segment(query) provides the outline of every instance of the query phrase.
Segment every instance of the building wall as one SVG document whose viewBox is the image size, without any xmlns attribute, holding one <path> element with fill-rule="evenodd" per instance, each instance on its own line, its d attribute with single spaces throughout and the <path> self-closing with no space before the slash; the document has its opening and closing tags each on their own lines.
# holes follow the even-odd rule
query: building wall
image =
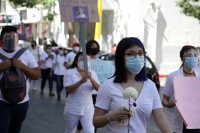
<svg viewBox="0 0 200 133">
<path fill-rule="evenodd" d="M 173 0 L 156 0 L 153 2 L 158 2 L 160 3 L 160 7 L 158 8 L 158 12 L 157 21 L 156 19 L 153 23 L 152 19 L 156 13 L 155 14 L 155 10 L 150 4 L 151 1 L 147 0 L 142 0 L 141 9 L 141 16 L 145 16 L 141 20 L 141 26 L 145 27 L 144 28 L 144 32 L 143 41 L 145 44 L 148 53 L 149 53 L 150 57 L 154 57 L 154 54 L 156 54 L 155 65 L 156 63 L 156 65 L 160 71 L 168 73 L 178 69 L 181 65 L 181 61 L 179 55 L 180 49 L 181 51 L 182 46 L 189 44 L 189 45 L 198 46 L 200 45 L 200 25 L 198 20 L 180 13 L 180 8 L 176 6 L 175 1 Z M 153 28 L 156 28 L 156 41 L 151 41 L 155 39 L 155 36 L 151 36 L 155 34 L 155 29 Z M 156 48 L 156 53 L 151 52 Z M 151 44 L 151 42 L 156 42 L 156 44 Z M 146 23 L 142 23 L 145 21 L 146 19 Z M 150 8 L 149 12 L 147 10 Z"/>
</svg>

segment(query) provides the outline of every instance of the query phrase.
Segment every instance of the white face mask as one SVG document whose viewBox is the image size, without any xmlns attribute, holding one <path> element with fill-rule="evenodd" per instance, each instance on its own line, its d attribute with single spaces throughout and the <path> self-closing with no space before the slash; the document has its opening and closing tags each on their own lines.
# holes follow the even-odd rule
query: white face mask
<svg viewBox="0 0 200 133">
<path fill-rule="evenodd" d="M 78 46 L 74 46 L 76 47 L 73 47 L 73 49 L 75 52 L 79 52 L 80 48 Z"/>
<path fill-rule="evenodd" d="M 82 56 L 77 60 L 79 60 L 78 64 L 78 68 L 82 70 L 84 70 L 84 62 Z M 90 70 L 90 64 L 91 66 L 90 58 L 91 57 L 87 56 L 87 60 L 88 70 Z"/>
<path fill-rule="evenodd" d="M 18 46 L 18 34 L 16 33 L 12 34 L 14 33 L 5 33 L 2 40 L 3 44 L 2 42 L 2 48 L 6 50 L 12 50 L 13 51 L 14 49 L 15 51 Z"/>
<path fill-rule="evenodd" d="M 78 68 L 82 70 L 84 70 L 84 62 L 83 61 L 79 61 L 78 64 Z"/>
</svg>

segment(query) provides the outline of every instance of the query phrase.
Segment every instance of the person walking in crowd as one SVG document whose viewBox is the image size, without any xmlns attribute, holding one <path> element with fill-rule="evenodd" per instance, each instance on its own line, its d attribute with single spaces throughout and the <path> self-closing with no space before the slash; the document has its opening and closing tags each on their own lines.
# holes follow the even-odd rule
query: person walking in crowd
<svg viewBox="0 0 200 133">
<path fill-rule="evenodd" d="M 104 83 L 99 89 L 95 106 L 95 111 L 93 121 L 94 126 L 98 128 L 106 126 L 108 133 L 124 133 L 128 131 L 128 128 L 124 128 L 122 124 L 124 124 L 123 122 L 128 119 L 128 115 L 131 115 L 129 125 L 131 133 L 146 133 L 146 125 L 150 115 L 152 113 L 155 121 L 162 133 L 172 133 L 171 127 L 166 117 L 165 117 L 159 95 L 157 89 L 155 85 L 151 80 L 147 79 L 145 63 L 145 51 L 144 46 L 140 40 L 131 36 L 130 38 L 125 38 L 120 41 L 117 47 L 115 58 L 115 66 L 116 70 L 113 77 L 104 82 Z M 131 114 L 121 106 L 128 105 L 128 100 L 124 99 L 123 94 L 124 90 L 129 87 L 133 87 L 138 91 L 138 96 L 136 100 L 131 99 L 130 101 L 134 103 L 133 106 L 134 110 Z"/>
<path fill-rule="evenodd" d="M 4 71 L 12 67 L 14 67 L 22 71 L 24 77 L 34 80 L 37 80 L 40 76 L 40 70 L 36 61 L 33 56 L 29 50 L 25 50 L 23 53 L 21 52 L 18 57 L 20 58 L 16 59 L 12 59 L 14 55 L 16 58 L 16 52 L 17 54 L 22 50 L 18 45 L 18 36 L 16 27 L 10 26 L 4 26 L 1 32 L 2 48 L 0 48 L 0 54 L 8 58 L 4 60 L 0 59 L 0 81 L 2 84 L 2 79 L 3 75 L 5 75 Z M 26 87 L 25 85 L 26 92 L 22 101 L 16 104 L 12 104 L 7 101 L 3 96 L 2 87 L 4 86 L 0 86 L 0 132 L 3 133 L 20 133 L 20 131 L 23 121 L 25 120 L 28 108 L 29 100 L 29 88 L 30 90 L 29 80 L 25 80 Z M 16 92 L 11 92 L 14 93 Z"/>
<path fill-rule="evenodd" d="M 66 122 L 66 129 L 65 133 L 75 133 L 75 131 L 79 121 L 80 121 L 83 127 L 83 131 L 86 133 L 94 133 L 94 127 L 92 123 L 92 119 L 94 112 L 94 108 L 92 100 L 92 91 L 93 89 L 98 90 L 100 86 L 99 83 L 97 76 L 95 72 L 91 70 L 89 72 L 85 72 L 84 69 L 84 65 L 82 52 L 81 52 L 76 55 L 72 65 L 72 68 L 67 70 L 64 76 L 64 86 L 68 94 L 69 94 L 66 101 L 64 112 L 64 118 Z"/>
<path fill-rule="evenodd" d="M 72 51 L 66 55 L 65 62 L 64 64 L 66 68 L 70 68 L 70 67 L 72 64 L 77 53 L 79 53 L 80 49 L 80 44 L 78 42 L 74 42 L 73 45 L 73 51 Z"/>
<path fill-rule="evenodd" d="M 51 76 L 53 75 L 53 71 L 55 76 L 56 82 L 57 96 L 57 100 L 60 101 L 61 97 L 61 92 L 63 88 L 63 79 L 65 71 L 67 70 L 64 65 L 65 58 L 64 47 L 62 47 L 62 46 L 58 48 L 58 52 L 53 61 L 53 64 L 52 69 L 50 75 Z"/>
<path fill-rule="evenodd" d="M 100 60 L 97 56 L 98 52 L 99 54 L 100 48 L 100 47 L 98 42 L 94 40 L 91 40 L 87 42 L 86 45 L 86 51 L 88 56 L 89 54 L 91 61 L 96 61 Z M 95 90 L 93 90 L 92 95 L 93 101 L 94 106 L 96 102 L 97 91 Z M 80 130 L 81 130 L 81 127 L 80 122 L 77 129 Z M 95 133 L 96 133 L 96 129 L 97 130 L 95 127 Z"/>
<path fill-rule="evenodd" d="M 31 48 L 29 49 L 30 51 L 33 55 L 36 61 L 37 62 L 39 67 L 40 67 L 42 63 L 41 64 L 40 57 L 41 51 L 39 47 L 37 47 L 37 45 L 36 41 L 32 41 L 31 44 Z M 35 86 L 36 80 L 33 80 L 33 84 L 32 88 L 35 92 L 36 88 Z"/>
<path fill-rule="evenodd" d="M 44 92 L 44 89 L 47 78 L 48 79 L 49 87 L 49 96 L 54 96 L 53 89 L 53 80 L 51 75 L 50 74 L 53 63 L 54 55 L 53 55 L 54 53 L 52 51 L 52 46 L 49 44 L 48 43 L 46 50 L 42 53 L 40 57 L 40 61 L 42 62 L 41 69 L 42 78 L 41 87 L 41 94 L 45 93 Z"/>
<path fill-rule="evenodd" d="M 198 64 L 198 58 L 199 54 L 194 46 L 188 45 L 184 45 L 186 46 L 183 46 L 180 52 L 180 56 L 182 63 L 181 68 L 169 74 L 166 81 L 165 86 L 162 91 L 161 93 L 163 94 L 163 98 L 162 102 L 163 106 L 167 108 L 166 111 L 166 115 L 172 127 L 174 133 L 199 133 L 199 129 L 186 129 L 185 124 L 183 124 L 183 119 L 181 115 L 176 106 L 176 102 L 179 102 L 177 101 L 176 101 L 174 93 L 174 79 L 173 81 L 174 76 L 189 77 L 199 77 L 200 75 L 197 71 L 194 70 L 194 69 Z"/>
</svg>

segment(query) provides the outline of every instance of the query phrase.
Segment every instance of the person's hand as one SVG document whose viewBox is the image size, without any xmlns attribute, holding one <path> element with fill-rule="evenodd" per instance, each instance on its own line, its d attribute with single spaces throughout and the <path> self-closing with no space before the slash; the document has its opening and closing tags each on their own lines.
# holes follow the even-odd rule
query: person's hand
<svg viewBox="0 0 200 133">
<path fill-rule="evenodd" d="M 118 109 L 108 113 L 108 115 L 111 121 L 126 120 L 127 120 L 129 115 L 131 115 L 131 112 L 126 111 L 123 107 L 122 107 Z"/>
<path fill-rule="evenodd" d="M 49 59 L 50 57 L 53 61 L 54 56 L 53 55 L 49 55 Z"/>
<path fill-rule="evenodd" d="M 12 64 L 11 59 L 7 59 L 3 61 L 0 65 L 3 70 L 5 70 L 10 67 L 11 67 Z"/>
<path fill-rule="evenodd" d="M 13 66 L 21 70 L 23 70 L 25 66 L 20 60 L 16 59 L 12 59 L 11 61 Z"/>
<path fill-rule="evenodd" d="M 91 79 L 92 78 L 91 73 L 92 72 L 87 72 L 88 78 Z"/>
<path fill-rule="evenodd" d="M 87 76 L 89 75 L 85 74 L 82 76 L 81 83 L 85 83 L 89 77 Z"/>
<path fill-rule="evenodd" d="M 169 102 L 168 101 L 167 107 L 170 108 L 174 108 L 172 107 L 176 106 L 177 100 L 173 100 Z"/>
</svg>

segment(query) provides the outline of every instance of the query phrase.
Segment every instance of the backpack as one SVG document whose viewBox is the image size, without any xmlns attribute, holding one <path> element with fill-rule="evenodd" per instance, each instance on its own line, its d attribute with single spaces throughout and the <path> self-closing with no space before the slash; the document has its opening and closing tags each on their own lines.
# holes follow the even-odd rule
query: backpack
<svg viewBox="0 0 200 133">
<path fill-rule="evenodd" d="M 23 73 L 22 71 L 17 68 L 13 66 L 12 66 L 4 71 L 3 70 L 3 75 L 0 81 L 1 92 L 4 99 L 8 102 L 12 104 L 16 104 L 20 102 L 25 98 L 26 94 L 26 78 Z M 14 59 L 18 59 L 26 50 L 25 48 L 21 48 L 13 57 Z M 7 59 L 9 59 L 8 58 L 0 53 L 0 57 L 3 61 Z"/>
</svg>

